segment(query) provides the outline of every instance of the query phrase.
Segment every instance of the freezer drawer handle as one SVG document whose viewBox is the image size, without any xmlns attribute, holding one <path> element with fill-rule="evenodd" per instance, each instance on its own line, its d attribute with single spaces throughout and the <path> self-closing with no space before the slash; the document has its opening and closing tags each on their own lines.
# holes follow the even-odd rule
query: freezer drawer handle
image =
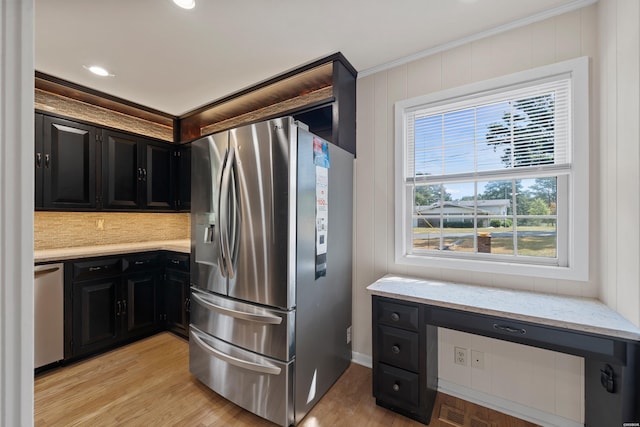
<svg viewBox="0 0 640 427">
<path fill-rule="evenodd" d="M 59 270 L 59 267 L 51 267 L 53 268 L 49 268 L 41 270 L 34 271 L 34 278 L 50 273 L 52 273 Z"/>
<path fill-rule="evenodd" d="M 235 310 L 217 305 L 211 302 L 207 301 L 202 297 L 195 293 L 192 294 L 198 303 L 205 306 L 211 310 L 240 319 L 245 320 L 262 323 L 272 324 L 276 325 L 282 323 L 282 317 L 264 314 L 256 314 Z"/>
<path fill-rule="evenodd" d="M 276 366 L 264 365 L 244 360 L 231 356 L 213 348 L 206 344 L 196 333 L 191 333 L 194 340 L 200 347 L 211 355 L 232 365 L 245 369 L 261 373 L 275 375 L 279 375 L 281 372 L 281 368 Z"/>
</svg>

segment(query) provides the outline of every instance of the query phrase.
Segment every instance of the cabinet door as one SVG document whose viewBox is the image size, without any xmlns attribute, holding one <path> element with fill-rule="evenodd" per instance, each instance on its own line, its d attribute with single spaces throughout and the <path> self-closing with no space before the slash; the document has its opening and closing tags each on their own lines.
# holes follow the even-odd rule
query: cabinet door
<svg viewBox="0 0 640 427">
<path fill-rule="evenodd" d="M 174 147 L 168 144 L 160 143 L 152 143 L 150 142 L 145 144 L 145 163 L 143 167 L 143 182 L 145 189 L 146 202 L 145 207 L 152 210 L 175 210 L 175 201 L 173 185 L 174 183 Z"/>
<path fill-rule="evenodd" d="M 94 127 L 67 120 L 44 116 L 42 164 L 43 182 L 43 207 L 47 209 L 87 209 L 96 207 L 96 140 Z"/>
<path fill-rule="evenodd" d="M 188 273 L 167 270 L 166 274 L 166 278 L 164 282 L 164 295 L 167 329 L 182 335 L 186 336 L 188 331 L 188 315 L 187 311 L 188 307 L 189 277 Z"/>
<path fill-rule="evenodd" d="M 178 152 L 178 170 L 176 180 L 177 180 L 178 196 L 178 204 L 177 208 L 181 211 L 190 211 L 191 187 L 191 144 L 181 147 Z"/>
<path fill-rule="evenodd" d="M 73 284 L 73 347 L 72 352 L 73 356 L 87 354 L 107 347 L 115 343 L 119 339 L 120 319 L 122 314 L 121 305 L 117 304 L 118 290 L 121 282 L 118 278 L 83 282 L 77 282 Z"/>
<path fill-rule="evenodd" d="M 102 140 L 103 161 L 102 168 L 102 200 L 104 209 L 140 209 L 142 200 L 141 194 L 143 174 L 142 162 L 140 154 L 139 141 L 136 137 L 121 133 L 104 130 Z"/>
<path fill-rule="evenodd" d="M 126 313 L 126 333 L 127 337 L 145 334 L 155 331 L 158 327 L 159 323 L 159 317 L 157 313 L 157 290 L 158 274 L 154 272 L 125 276 L 124 281 L 126 298 L 123 298 L 124 310 Z"/>
</svg>

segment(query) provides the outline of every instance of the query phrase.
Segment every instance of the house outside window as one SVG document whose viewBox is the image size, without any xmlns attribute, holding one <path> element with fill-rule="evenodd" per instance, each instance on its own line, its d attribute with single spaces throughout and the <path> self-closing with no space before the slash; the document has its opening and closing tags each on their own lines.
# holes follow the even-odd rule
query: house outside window
<svg viewBox="0 0 640 427">
<path fill-rule="evenodd" d="M 396 103 L 396 263 L 578 280 L 586 280 L 588 276 L 588 150 L 588 58 L 580 58 Z"/>
</svg>

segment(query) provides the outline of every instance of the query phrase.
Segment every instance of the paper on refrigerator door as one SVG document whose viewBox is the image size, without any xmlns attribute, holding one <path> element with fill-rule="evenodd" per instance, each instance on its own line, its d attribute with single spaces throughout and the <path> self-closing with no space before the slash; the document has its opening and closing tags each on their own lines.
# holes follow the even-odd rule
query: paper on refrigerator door
<svg viewBox="0 0 640 427">
<path fill-rule="evenodd" d="M 316 183 L 316 260 L 315 275 L 316 279 L 326 275 L 327 263 L 328 214 L 328 183 L 329 159 L 327 142 L 314 138 L 313 143 Z"/>
</svg>

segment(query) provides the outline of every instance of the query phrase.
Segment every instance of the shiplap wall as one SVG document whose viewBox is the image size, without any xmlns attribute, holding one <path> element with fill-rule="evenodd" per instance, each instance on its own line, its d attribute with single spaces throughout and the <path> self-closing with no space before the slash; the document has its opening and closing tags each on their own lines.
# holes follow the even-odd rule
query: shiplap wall
<svg viewBox="0 0 640 427">
<path fill-rule="evenodd" d="M 599 259 L 605 248 L 600 248 L 599 218 L 598 177 L 594 174 L 591 182 L 590 221 L 590 280 L 586 282 L 564 281 L 517 276 L 403 266 L 394 263 L 394 102 L 425 94 L 564 60 L 584 56 L 590 57 L 591 96 L 590 169 L 598 171 L 598 71 L 598 5 L 592 5 L 581 9 L 449 49 L 397 67 L 359 78 L 357 84 L 357 131 L 355 243 L 354 257 L 354 350 L 356 359 L 366 362 L 371 354 L 371 317 L 370 296 L 364 288 L 385 274 L 394 273 L 465 283 L 592 297 L 600 295 Z M 583 359 L 575 357 L 440 329 L 439 382 L 471 394 L 495 400 L 514 414 L 559 425 L 577 425 L 583 423 L 584 403 Z M 453 346 L 485 351 L 485 369 L 481 371 L 453 364 Z"/>
<path fill-rule="evenodd" d="M 600 221 L 598 225 L 603 248 L 601 257 L 602 279 L 601 298 L 608 305 L 640 327 L 640 99 L 640 3 L 636 0 L 601 0 L 598 4 L 598 18 L 600 50 L 600 113 L 601 119 L 600 142 L 596 155 L 600 158 L 599 182 L 600 198 Z"/>
</svg>

